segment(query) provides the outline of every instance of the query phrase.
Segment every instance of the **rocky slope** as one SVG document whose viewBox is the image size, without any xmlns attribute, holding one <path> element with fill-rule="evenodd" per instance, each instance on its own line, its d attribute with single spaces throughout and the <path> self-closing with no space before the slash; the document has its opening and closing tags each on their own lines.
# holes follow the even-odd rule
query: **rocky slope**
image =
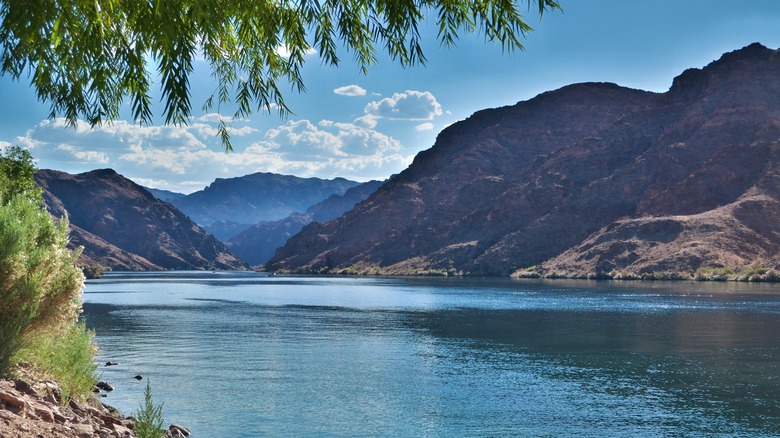
<svg viewBox="0 0 780 438">
<path fill-rule="evenodd" d="M 297 233 L 306 225 L 314 221 L 324 222 L 336 218 L 352 208 L 378 189 L 384 183 L 379 181 L 369 181 L 348 189 L 343 195 L 335 194 L 320 202 L 310 207 L 303 213 L 294 213 L 286 218 L 276 221 L 261 222 L 250 227 L 231 239 L 227 243 L 232 252 L 251 265 L 260 265 L 268 261 L 274 254 L 277 248 L 283 245 L 289 238 Z"/>
<path fill-rule="evenodd" d="M 67 213 L 71 226 L 71 246 L 85 246 L 80 263 L 97 264 L 107 268 L 123 270 L 188 269 L 242 269 L 248 267 L 233 255 L 221 242 L 198 226 L 172 206 L 155 198 L 140 186 L 109 169 L 105 169 L 74 175 L 51 170 L 42 170 L 36 173 L 36 179 L 43 189 L 46 206 L 52 215 L 58 218 Z"/>
<path fill-rule="evenodd" d="M 326 180 L 315 178 L 306 178 L 268 173 L 256 173 L 240 177 L 216 180 L 203 190 L 169 201 L 194 221 L 225 242 L 252 225 L 264 221 L 274 221 L 282 219 L 295 212 L 302 212 L 315 203 L 319 202 L 334 194 L 341 194 L 359 183 L 341 178 Z"/>
<path fill-rule="evenodd" d="M 456 272 L 484 275 L 507 275 L 520 268 L 539 264 L 541 271 L 596 272 L 626 270 L 639 273 L 661 270 L 693 271 L 704 266 L 724 266 L 737 269 L 758 265 L 773 268 L 780 262 L 780 112 L 780 52 L 755 44 L 725 55 L 704 68 L 683 71 L 667 93 L 650 93 L 603 83 L 579 84 L 548 92 L 510 107 L 481 111 L 443 131 L 432 148 L 417 155 L 413 164 L 349 213 L 326 224 L 312 223 L 286 244 L 267 265 L 271 269 L 305 272 L 350 272 L 400 274 Z"/>
<path fill-rule="evenodd" d="M 135 421 L 130 417 L 125 417 L 112 407 L 100 402 L 97 397 L 79 402 L 71 400 L 67 403 L 63 403 L 61 390 L 57 382 L 50 380 L 40 380 L 30 373 L 29 367 L 25 364 L 19 364 L 18 371 L 19 377 L 12 379 L 0 379 L 0 437 L 49 437 L 53 438 L 114 437 L 135 437 Z M 190 429 L 172 423 L 164 433 L 164 438 L 181 438 L 191 435 Z"/>
</svg>

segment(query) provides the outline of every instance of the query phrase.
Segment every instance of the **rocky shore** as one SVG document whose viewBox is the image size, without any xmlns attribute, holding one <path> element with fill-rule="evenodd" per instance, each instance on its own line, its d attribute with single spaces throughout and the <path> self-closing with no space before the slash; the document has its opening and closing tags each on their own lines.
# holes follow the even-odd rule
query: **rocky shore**
<svg viewBox="0 0 780 438">
<path fill-rule="evenodd" d="M 90 437 L 112 438 L 117 437 L 135 437 L 133 417 L 123 417 L 115 408 L 100 402 L 97 397 L 84 402 L 70 401 L 66 406 L 62 406 L 62 394 L 58 383 L 50 380 L 38 380 L 21 366 L 18 379 L 0 379 L 0 437 L 8 438 L 17 437 L 51 437 L 55 438 Z M 166 432 L 166 437 L 187 437 L 191 431 L 178 425 L 171 425 Z"/>
</svg>

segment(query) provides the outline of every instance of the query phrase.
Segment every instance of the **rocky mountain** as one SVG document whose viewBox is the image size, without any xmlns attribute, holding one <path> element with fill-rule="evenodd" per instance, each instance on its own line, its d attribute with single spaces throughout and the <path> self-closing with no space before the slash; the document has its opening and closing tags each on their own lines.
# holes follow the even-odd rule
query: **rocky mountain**
<svg viewBox="0 0 780 438">
<path fill-rule="evenodd" d="M 84 246 L 81 262 L 85 264 L 97 264 L 107 268 L 125 270 L 188 269 L 245 269 L 247 265 L 235 257 L 221 242 L 198 226 L 171 205 L 155 198 L 147 190 L 109 169 L 103 169 L 75 175 L 51 170 L 40 170 L 36 175 L 36 179 L 43 189 L 46 206 L 52 215 L 59 218 L 67 213 L 71 227 L 71 246 Z"/>
<path fill-rule="evenodd" d="M 606 83 L 587 83 L 568 86 L 507 107 L 482 111 L 442 131 L 432 148 L 417 155 L 412 165 L 347 214 L 327 223 L 312 223 L 288 241 L 268 264 L 269 269 L 303 272 L 342 272 L 399 274 L 459 272 L 478 275 L 505 275 L 533 265 L 538 272 L 559 271 L 579 275 L 621 272 L 694 271 L 702 267 L 777 268 L 780 264 L 780 52 L 755 44 L 727 54 L 702 69 L 689 69 L 679 75 L 666 93 L 643 92 Z"/>
<path fill-rule="evenodd" d="M 250 227 L 234 237 L 227 242 L 229 248 L 238 256 L 251 265 L 260 265 L 268 261 L 274 254 L 277 248 L 283 245 L 289 238 L 297 233 L 306 225 L 314 221 L 324 222 L 336 218 L 352 208 L 358 203 L 364 200 L 384 183 L 380 181 L 369 181 L 350 188 L 343 195 L 335 194 L 320 202 L 310 207 L 303 213 L 295 213 L 279 221 L 273 221 L 261 222 Z"/>
<path fill-rule="evenodd" d="M 341 194 L 359 183 L 342 178 L 327 180 L 316 178 L 306 178 L 268 173 L 256 173 L 240 177 L 216 180 L 203 190 L 169 201 L 187 215 L 194 221 L 225 241 L 252 225 L 264 221 L 274 221 L 282 219 L 295 212 L 305 211 L 308 207 L 334 194 Z"/>
<path fill-rule="evenodd" d="M 186 196 L 185 194 L 162 189 L 143 187 L 148 191 L 156 198 L 166 202 L 171 202 L 172 200 L 182 198 Z"/>
</svg>

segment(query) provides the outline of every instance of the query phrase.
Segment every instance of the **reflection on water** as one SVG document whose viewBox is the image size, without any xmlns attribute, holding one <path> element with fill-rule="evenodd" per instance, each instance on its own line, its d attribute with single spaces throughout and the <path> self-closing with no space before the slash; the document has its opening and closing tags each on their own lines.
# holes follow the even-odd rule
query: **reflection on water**
<svg viewBox="0 0 780 438">
<path fill-rule="evenodd" d="M 151 379 L 155 399 L 164 400 L 167 420 L 191 426 L 197 436 L 503 436 L 510 435 L 561 436 L 670 435 L 776 436 L 780 434 L 780 340 L 780 291 L 772 285 L 677 283 L 551 282 L 492 279 L 382 279 L 265 277 L 250 273 L 115 274 L 88 284 L 84 302 L 87 321 L 96 331 L 104 359 L 120 362 L 119 366 L 101 369 L 104 379 L 118 387 L 106 401 L 131 414 L 142 399 L 143 385 L 132 378 L 137 373 Z"/>
</svg>

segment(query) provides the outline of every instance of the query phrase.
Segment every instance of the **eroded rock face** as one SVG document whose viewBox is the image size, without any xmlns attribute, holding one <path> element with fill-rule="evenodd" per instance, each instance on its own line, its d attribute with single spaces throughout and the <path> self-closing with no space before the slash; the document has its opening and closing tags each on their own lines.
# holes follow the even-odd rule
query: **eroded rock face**
<svg viewBox="0 0 780 438">
<path fill-rule="evenodd" d="M 39 170 L 35 178 L 44 190 L 44 198 L 47 208 L 57 219 L 67 213 L 71 226 L 71 246 L 84 246 L 81 263 L 97 264 L 107 268 L 125 270 L 188 269 L 243 269 L 248 267 L 231 253 L 224 245 L 193 222 L 173 206 L 157 199 L 140 186 L 109 169 L 103 169 L 75 175 L 51 170 Z"/>
<path fill-rule="evenodd" d="M 662 269 L 694 270 L 701 266 L 742 266 L 774 263 L 780 250 L 777 202 L 780 192 L 780 52 L 755 44 L 727 54 L 703 69 L 688 70 L 675 79 L 670 91 L 660 94 L 628 89 L 612 84 L 590 83 L 568 86 L 504 108 L 481 111 L 443 131 L 432 148 L 417 155 L 412 165 L 347 214 L 325 224 L 310 224 L 281 248 L 267 266 L 271 269 L 301 272 L 353 272 L 399 274 L 448 271 L 485 275 L 508 275 L 518 268 L 542 264 L 551 269 L 595 270 L 629 268 L 638 272 Z"/>
</svg>

